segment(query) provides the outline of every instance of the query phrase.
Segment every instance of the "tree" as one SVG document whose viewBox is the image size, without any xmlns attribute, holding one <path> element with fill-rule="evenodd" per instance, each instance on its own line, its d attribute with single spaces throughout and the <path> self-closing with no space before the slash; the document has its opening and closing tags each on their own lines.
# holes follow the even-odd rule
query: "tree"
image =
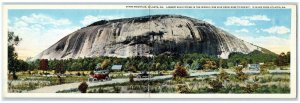
<svg viewBox="0 0 300 103">
<path fill-rule="evenodd" d="M 276 61 L 275 61 L 277 66 L 285 66 L 290 64 L 290 52 L 286 52 L 288 53 L 286 54 L 283 52 L 279 55 L 278 56 L 276 59 Z"/>
<path fill-rule="evenodd" d="M 178 77 L 188 77 L 188 73 L 186 69 L 185 69 L 181 63 L 177 63 L 175 66 L 175 69 L 173 73 L 173 78 L 176 79 Z"/>
<path fill-rule="evenodd" d="M 108 59 L 105 59 L 101 64 L 101 69 L 105 69 L 109 66 L 110 62 Z"/>
<path fill-rule="evenodd" d="M 224 68 L 228 68 L 228 66 L 227 63 L 228 65 L 227 60 L 221 59 L 220 59 L 219 64 L 220 67 Z"/>
<path fill-rule="evenodd" d="M 190 69 L 195 70 L 201 69 L 200 68 L 200 66 L 198 62 L 193 62 Z"/>
<path fill-rule="evenodd" d="M 48 64 L 48 59 L 41 59 L 39 65 L 39 69 L 42 70 L 48 70 L 49 65 Z"/>
<path fill-rule="evenodd" d="M 242 60 L 244 61 L 241 61 L 240 65 L 243 65 L 241 66 L 246 67 L 248 64 L 246 60 Z"/>
<path fill-rule="evenodd" d="M 55 65 L 55 73 L 57 73 L 64 74 L 66 71 L 66 69 L 65 69 L 63 64 L 59 63 Z"/>
<path fill-rule="evenodd" d="M 18 61 L 17 57 L 18 59 L 18 55 L 15 51 L 15 46 L 17 46 L 21 40 L 21 38 L 20 38 L 13 33 L 15 32 L 8 32 L 8 67 L 9 73 L 13 73 L 15 76 L 15 72 L 18 71 L 18 67 L 19 65 Z"/>
<path fill-rule="evenodd" d="M 86 93 L 88 86 L 89 85 L 85 82 L 83 82 L 78 86 L 78 90 L 82 93 Z"/>
<path fill-rule="evenodd" d="M 157 69 L 158 75 L 160 73 L 161 65 L 160 63 L 156 63 L 155 66 L 156 71 Z"/>
<path fill-rule="evenodd" d="M 213 70 L 217 69 L 217 65 L 215 61 L 208 60 L 207 62 L 206 60 L 206 62 L 203 66 L 204 69 L 207 70 L 212 69 Z"/>
<path fill-rule="evenodd" d="M 130 65 L 128 69 L 130 71 L 135 73 L 136 71 L 137 73 L 137 69 L 135 65 Z"/>
<path fill-rule="evenodd" d="M 241 67 L 236 67 L 235 69 L 236 77 L 238 80 L 243 81 L 247 79 L 248 77 L 242 70 L 244 69 Z"/>
<path fill-rule="evenodd" d="M 227 72 L 223 69 L 220 69 L 219 72 L 220 72 L 217 76 L 218 81 L 224 82 L 224 81 L 228 80 L 229 76 Z"/>
<path fill-rule="evenodd" d="M 261 75 L 268 74 L 269 73 L 268 68 L 270 66 L 263 64 L 265 65 L 261 65 L 260 68 L 260 73 Z"/>
</svg>

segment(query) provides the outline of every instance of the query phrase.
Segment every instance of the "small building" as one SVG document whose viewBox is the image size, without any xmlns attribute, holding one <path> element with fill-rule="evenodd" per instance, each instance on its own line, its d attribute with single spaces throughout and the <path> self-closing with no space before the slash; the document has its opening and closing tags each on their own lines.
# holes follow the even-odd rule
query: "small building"
<svg viewBox="0 0 300 103">
<path fill-rule="evenodd" d="M 259 63 L 259 65 L 264 65 L 264 63 Z"/>
<path fill-rule="evenodd" d="M 257 71 L 260 70 L 260 64 L 248 64 L 248 70 L 253 70 Z"/>
<path fill-rule="evenodd" d="M 113 65 L 111 68 L 111 70 L 116 71 L 121 71 L 122 67 L 122 65 Z"/>
</svg>

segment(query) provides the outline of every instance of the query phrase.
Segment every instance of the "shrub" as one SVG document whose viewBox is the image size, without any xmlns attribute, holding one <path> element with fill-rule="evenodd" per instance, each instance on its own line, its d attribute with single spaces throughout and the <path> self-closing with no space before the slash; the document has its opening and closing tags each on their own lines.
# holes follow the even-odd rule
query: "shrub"
<svg viewBox="0 0 300 103">
<path fill-rule="evenodd" d="M 89 85 L 85 82 L 83 82 L 79 85 L 78 90 L 82 93 L 86 93 L 88 86 Z"/>
<path fill-rule="evenodd" d="M 105 92 L 103 88 L 101 87 L 99 87 L 97 93 L 104 93 Z"/>
<path fill-rule="evenodd" d="M 247 84 L 245 88 L 243 89 L 248 93 L 252 93 L 258 88 L 258 84 L 254 83 L 256 84 Z"/>
<path fill-rule="evenodd" d="M 229 77 L 227 71 L 226 73 L 224 69 L 220 69 L 220 72 L 217 76 L 218 80 L 222 82 L 226 81 L 226 79 L 227 81 Z"/>
<path fill-rule="evenodd" d="M 131 73 L 129 76 L 129 80 L 131 83 L 134 82 L 134 77 Z"/>
<path fill-rule="evenodd" d="M 81 73 L 79 72 L 78 71 L 76 75 L 78 76 L 81 76 Z"/>
<path fill-rule="evenodd" d="M 93 75 L 94 75 L 94 72 L 92 71 L 88 74 Z"/>
<path fill-rule="evenodd" d="M 175 65 L 175 69 L 173 73 L 173 78 L 176 79 L 178 77 L 188 77 L 188 73 L 186 69 L 181 65 L 178 63 Z"/>
<path fill-rule="evenodd" d="M 186 85 L 177 85 L 177 86 L 176 90 L 180 93 L 189 93 L 190 92 L 188 86 Z"/>
<path fill-rule="evenodd" d="M 261 65 L 260 69 L 260 73 L 261 75 L 268 74 L 269 73 L 267 65 Z"/>
<path fill-rule="evenodd" d="M 217 80 L 213 80 L 209 82 L 209 84 L 212 88 L 211 91 L 213 92 L 217 92 L 218 91 L 223 87 L 222 82 L 221 82 Z"/>
<path fill-rule="evenodd" d="M 238 80 L 243 81 L 247 79 L 248 77 L 249 76 L 245 74 L 242 70 L 244 68 L 240 67 L 236 67 L 235 69 L 236 77 Z"/>
<path fill-rule="evenodd" d="M 113 87 L 115 93 L 120 93 L 121 89 L 120 87 L 114 86 Z"/>
<path fill-rule="evenodd" d="M 18 78 L 18 77 L 14 71 L 12 75 L 13 79 L 13 80 L 17 80 Z"/>
<path fill-rule="evenodd" d="M 83 71 L 82 74 L 81 72 L 82 76 L 86 76 L 86 75 Z"/>
<path fill-rule="evenodd" d="M 216 62 L 211 60 L 207 60 L 206 62 L 205 60 L 205 64 L 203 64 L 202 68 L 203 66 L 204 70 L 209 71 L 210 70 L 214 70 L 218 68 L 217 63 Z"/>
<path fill-rule="evenodd" d="M 64 79 L 58 75 L 58 84 L 64 84 Z"/>
</svg>

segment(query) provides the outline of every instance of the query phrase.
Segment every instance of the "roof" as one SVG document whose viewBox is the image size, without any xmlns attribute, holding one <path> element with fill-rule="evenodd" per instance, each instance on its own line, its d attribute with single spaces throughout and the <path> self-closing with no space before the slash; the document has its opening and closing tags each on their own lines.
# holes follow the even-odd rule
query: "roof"
<svg viewBox="0 0 300 103">
<path fill-rule="evenodd" d="M 123 65 L 114 65 L 110 68 L 113 70 L 121 70 L 122 66 Z"/>
</svg>

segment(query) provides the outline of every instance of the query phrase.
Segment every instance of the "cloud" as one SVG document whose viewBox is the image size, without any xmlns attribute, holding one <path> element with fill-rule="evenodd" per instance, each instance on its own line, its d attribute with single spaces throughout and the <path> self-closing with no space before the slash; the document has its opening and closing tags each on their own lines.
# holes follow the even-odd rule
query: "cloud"
<svg viewBox="0 0 300 103">
<path fill-rule="evenodd" d="M 34 24 L 49 25 L 59 26 L 64 25 L 70 25 L 71 23 L 71 21 L 67 19 L 55 19 L 43 14 L 33 14 L 35 13 L 32 14 L 28 16 L 23 16 L 19 18 L 15 18 L 17 22 L 18 21 L 22 21 L 25 22 L 29 24 Z"/>
<path fill-rule="evenodd" d="M 244 29 L 236 30 L 234 31 L 237 33 L 248 33 L 250 31 L 248 29 L 242 28 Z"/>
<path fill-rule="evenodd" d="M 16 50 L 18 54 L 20 59 L 26 59 L 27 57 L 31 57 L 35 56 L 52 45 L 65 36 L 81 27 L 73 25 L 71 21 L 67 19 L 63 18 L 54 18 L 46 15 L 40 14 L 30 14 L 32 15 L 28 15 L 15 18 L 10 20 L 9 31 L 13 31 L 16 35 L 21 36 L 22 40 L 18 46 L 17 45 Z"/>
<path fill-rule="evenodd" d="M 243 16 L 242 19 L 246 19 L 254 21 L 260 21 L 258 20 L 264 21 L 268 21 L 272 20 L 265 15 L 254 15 L 252 16 Z"/>
<path fill-rule="evenodd" d="M 237 37 L 248 42 L 253 44 L 267 49 L 278 54 L 282 52 L 285 52 L 290 51 L 290 40 L 288 39 L 278 37 L 274 36 L 260 36 L 256 37 L 248 36 L 243 36 L 236 34 Z"/>
<path fill-rule="evenodd" d="M 290 31 L 290 29 L 284 26 L 274 26 L 266 29 L 262 29 L 262 31 L 267 32 L 271 34 L 288 34 Z"/>
<path fill-rule="evenodd" d="M 248 26 L 257 25 L 252 21 L 268 21 L 272 20 L 265 15 L 253 15 L 251 16 L 246 16 L 238 17 L 232 16 L 234 17 L 228 17 L 224 24 L 227 25 L 231 25 L 244 26 Z"/>
<path fill-rule="evenodd" d="M 215 21 L 214 23 L 213 20 L 209 19 L 203 19 L 203 21 L 205 21 L 213 25 L 215 25 Z"/>
<path fill-rule="evenodd" d="M 238 18 L 239 17 L 228 17 L 224 24 L 229 26 L 230 25 L 244 26 L 248 26 L 255 25 L 255 23 L 251 23 L 250 20 Z"/>
<path fill-rule="evenodd" d="M 109 20 L 121 18 L 124 18 L 124 16 L 101 16 L 97 15 L 99 16 L 88 15 L 86 16 L 85 16 L 83 20 L 80 21 L 81 24 L 85 26 L 97 21 L 102 20 Z"/>
</svg>

